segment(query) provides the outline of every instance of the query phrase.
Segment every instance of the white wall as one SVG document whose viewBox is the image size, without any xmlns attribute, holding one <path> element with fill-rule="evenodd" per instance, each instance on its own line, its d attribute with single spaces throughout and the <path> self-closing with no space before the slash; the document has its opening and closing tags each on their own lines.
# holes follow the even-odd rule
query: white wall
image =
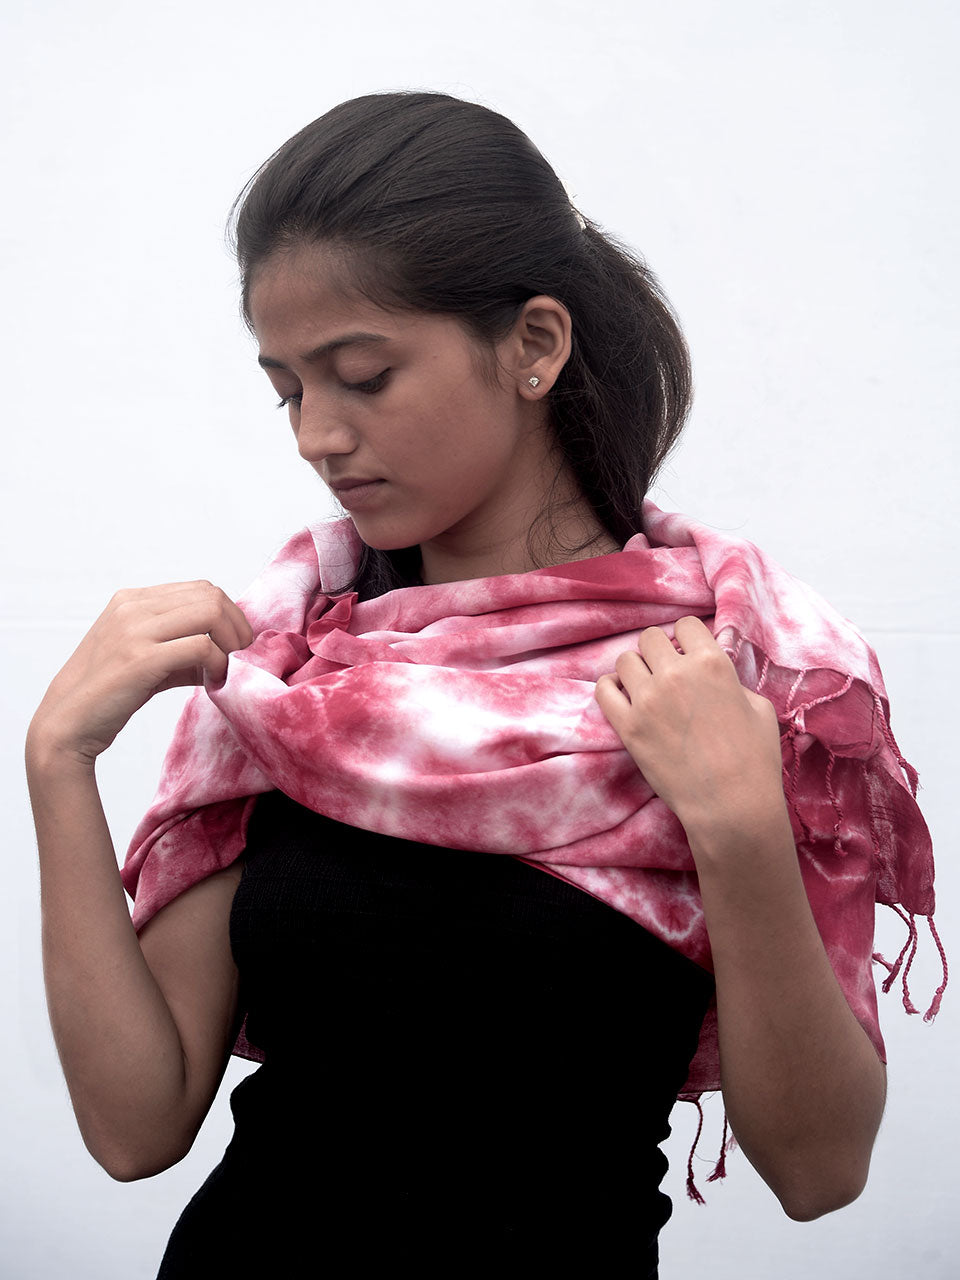
<svg viewBox="0 0 960 1280">
<path fill-rule="evenodd" d="M 133 4 L 8 0 L 0 32 L 5 153 L 3 331 L 2 595 L 4 802 L 9 827 L 1 924 L 4 1148 L 0 1186 L 0 1276 L 137 1280 L 153 1276 L 171 1224 L 228 1140 L 227 1091 L 247 1068 L 235 1063 L 194 1151 L 180 1167 L 142 1184 L 112 1184 L 86 1154 L 77 1135 L 46 1022 L 40 973 L 36 862 L 20 761 L 23 730 L 46 684 L 116 587 L 205 576 L 238 593 L 288 533 L 327 508 L 318 483 L 300 462 L 235 313 L 235 272 L 221 238 L 227 208 L 247 176 L 289 134 L 340 100 L 373 90 L 427 86 L 482 100 L 517 120 L 555 164 L 584 210 L 643 251 L 678 308 L 694 352 L 698 402 L 683 446 L 663 475 L 657 501 L 757 541 L 859 624 L 881 656 L 901 748 L 922 774 L 922 800 L 939 854 L 940 922 L 949 953 L 960 957 L 954 790 L 958 609 L 954 587 L 958 296 L 955 156 L 957 9 L 939 0 L 724 0 L 649 1 L 551 4 L 292 0 Z M 677 1211 L 662 1240 L 663 1277 L 826 1277 L 947 1280 L 959 1241 L 951 1160 L 957 1142 L 960 991 L 950 990 L 935 1027 L 904 1015 L 893 994 L 881 1003 L 890 1059 L 890 1098 L 868 1189 L 852 1208 L 810 1225 L 791 1224 L 739 1154 L 702 1209 L 683 1200 L 683 1175 L 693 1109 L 678 1108 L 668 1183 Z M 105 799 L 120 850 L 149 800 L 180 696 L 171 693 L 143 711 L 102 765 Z M 929 945 L 915 969 L 918 1004 L 938 980 Z M 713 1099 L 704 1151 L 716 1148 L 721 1104 Z M 893 950 L 900 934 L 884 920 L 880 938 Z"/>
</svg>

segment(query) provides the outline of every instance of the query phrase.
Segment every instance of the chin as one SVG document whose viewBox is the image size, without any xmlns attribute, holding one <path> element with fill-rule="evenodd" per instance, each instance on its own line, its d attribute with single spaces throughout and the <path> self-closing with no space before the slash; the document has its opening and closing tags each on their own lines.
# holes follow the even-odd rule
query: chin
<svg viewBox="0 0 960 1280">
<path fill-rule="evenodd" d="M 353 522 L 357 532 L 364 544 L 372 549 L 387 552 L 415 549 L 419 550 L 419 542 L 410 542 L 401 536 L 392 537 L 383 533 L 372 533 L 363 529 L 354 518 Z"/>
<path fill-rule="evenodd" d="M 384 551 L 397 551 L 419 547 L 444 531 L 430 526 L 418 526 L 414 522 L 391 521 L 373 518 L 366 513 L 345 511 L 352 521 L 359 536 L 368 547 Z"/>
<path fill-rule="evenodd" d="M 392 535 L 388 532 L 364 527 L 364 522 L 348 512 L 343 512 L 351 519 L 358 534 L 364 544 L 372 549 L 386 552 L 415 551 L 420 554 L 420 539 L 415 537 L 412 541 L 409 534 L 400 531 Z"/>
</svg>

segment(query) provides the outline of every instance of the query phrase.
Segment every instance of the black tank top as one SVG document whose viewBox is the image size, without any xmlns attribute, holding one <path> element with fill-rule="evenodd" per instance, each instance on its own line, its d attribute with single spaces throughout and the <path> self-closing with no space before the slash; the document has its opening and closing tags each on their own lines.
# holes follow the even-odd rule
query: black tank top
<svg viewBox="0 0 960 1280">
<path fill-rule="evenodd" d="M 510 857 L 439 848 L 350 828 L 273 792 L 259 798 L 253 814 L 229 927 L 250 1040 L 265 1052 L 265 1063 L 232 1092 L 236 1132 L 222 1162 L 182 1215 L 165 1254 L 160 1280 L 215 1276 L 247 1264 L 297 1276 L 385 1275 L 401 1263 L 423 1276 L 519 1272 L 656 1276 L 658 1232 L 670 1214 L 670 1200 L 658 1190 L 667 1163 L 658 1146 L 669 1134 L 668 1115 L 685 1077 L 713 986 L 712 977 L 626 917 L 546 872 Z"/>
</svg>

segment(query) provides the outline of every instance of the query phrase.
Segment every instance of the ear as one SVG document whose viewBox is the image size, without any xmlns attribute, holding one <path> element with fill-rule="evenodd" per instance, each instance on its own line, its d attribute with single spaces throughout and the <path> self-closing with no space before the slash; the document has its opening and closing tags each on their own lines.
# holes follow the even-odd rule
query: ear
<svg viewBox="0 0 960 1280">
<path fill-rule="evenodd" d="M 509 335 L 500 345 L 500 366 L 514 378 L 521 396 L 528 400 L 542 400 L 552 387 L 570 355 L 572 324 L 569 312 L 561 302 L 547 295 L 537 295 L 525 303 Z"/>
</svg>

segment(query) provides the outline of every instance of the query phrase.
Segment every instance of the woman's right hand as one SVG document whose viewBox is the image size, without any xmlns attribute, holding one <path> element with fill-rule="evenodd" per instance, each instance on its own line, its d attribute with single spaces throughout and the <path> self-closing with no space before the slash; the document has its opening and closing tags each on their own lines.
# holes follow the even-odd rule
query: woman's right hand
<svg viewBox="0 0 960 1280">
<path fill-rule="evenodd" d="M 27 739 L 26 766 L 36 826 L 40 870 L 44 977 L 53 1032 L 84 1142 L 104 1168 L 119 1179 L 149 1176 L 181 1159 L 190 1146 L 216 1092 L 237 1031 L 238 977 L 229 942 L 229 913 L 241 866 L 234 864 L 185 890 L 152 917 L 139 938 L 133 927 L 95 777 L 95 763 L 133 714 L 160 690 L 224 677 L 228 654 L 251 643 L 254 634 L 241 609 L 210 582 L 198 581 L 117 592 L 52 683 L 33 719 Z"/>
<path fill-rule="evenodd" d="M 228 653 L 249 646 L 254 634 L 241 609 L 221 590 L 205 580 L 118 591 L 51 684 L 31 723 L 28 744 L 38 744 L 92 766 L 97 756 L 107 748 L 134 713 L 156 693 L 167 688 L 201 684 L 207 674 L 216 682 L 225 676 Z"/>
</svg>

